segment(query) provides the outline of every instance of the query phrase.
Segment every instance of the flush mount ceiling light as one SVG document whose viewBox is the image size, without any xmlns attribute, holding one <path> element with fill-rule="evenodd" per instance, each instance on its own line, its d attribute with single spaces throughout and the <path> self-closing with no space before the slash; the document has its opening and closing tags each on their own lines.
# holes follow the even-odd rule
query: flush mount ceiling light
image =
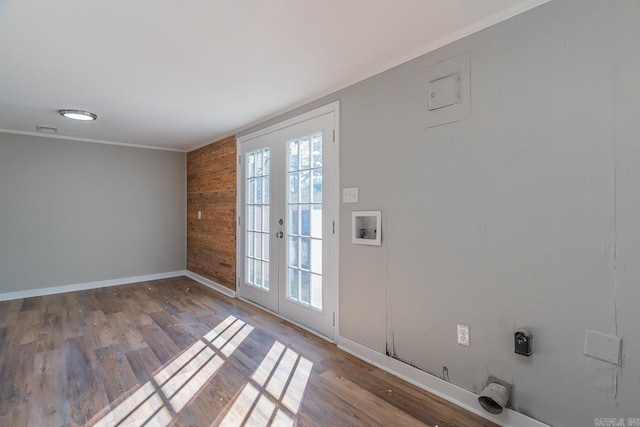
<svg viewBox="0 0 640 427">
<path fill-rule="evenodd" d="M 97 115 L 88 111 L 71 109 L 63 109 L 58 111 L 61 115 L 67 118 L 76 120 L 87 121 L 97 120 Z"/>
</svg>

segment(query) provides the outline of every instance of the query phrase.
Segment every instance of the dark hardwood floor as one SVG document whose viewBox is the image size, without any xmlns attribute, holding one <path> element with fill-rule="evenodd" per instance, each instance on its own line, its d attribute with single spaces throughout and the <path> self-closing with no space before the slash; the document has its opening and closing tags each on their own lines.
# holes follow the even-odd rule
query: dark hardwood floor
<svg viewBox="0 0 640 427">
<path fill-rule="evenodd" d="M 185 277 L 56 295 L 0 302 L 0 426 L 77 426 L 82 425 L 137 426 L 286 425 L 323 426 L 377 425 L 392 426 L 426 425 L 431 426 L 489 426 L 493 424 L 403 381 L 340 350 L 336 346 L 241 301 L 227 298 Z"/>
</svg>

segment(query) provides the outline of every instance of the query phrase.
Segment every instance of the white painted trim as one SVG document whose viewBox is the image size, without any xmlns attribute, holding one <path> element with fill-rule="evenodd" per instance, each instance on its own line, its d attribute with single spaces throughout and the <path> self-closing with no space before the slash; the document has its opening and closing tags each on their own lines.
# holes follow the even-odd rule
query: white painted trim
<svg viewBox="0 0 640 427">
<path fill-rule="evenodd" d="M 386 63 L 373 67 L 354 78 L 321 91 L 300 101 L 262 117 L 236 129 L 231 134 L 238 134 L 301 107 L 344 89 L 362 81 L 431 52 L 492 26 L 551 1 L 552 0 L 524 0 L 491 16 L 434 41 L 408 54 L 396 58 Z M 206 144 L 201 143 L 186 151 L 197 148 Z M 211 140 L 218 140 L 223 136 L 216 136 Z"/>
<path fill-rule="evenodd" d="M 340 332 L 339 328 L 340 322 L 339 310 L 340 306 L 339 296 L 340 288 L 339 278 L 340 264 L 340 220 L 342 195 L 340 179 L 340 128 L 340 100 L 331 104 L 334 105 L 334 128 L 335 132 L 334 161 L 334 212 L 335 230 L 333 252 L 334 250 L 334 310 L 335 315 L 334 336 L 336 339 L 340 336 Z"/>
<path fill-rule="evenodd" d="M 334 175 L 334 211 L 335 233 L 333 242 L 334 260 L 334 309 L 335 323 L 333 327 L 333 337 L 339 336 L 339 260 L 340 224 L 339 220 L 341 203 L 340 180 L 340 101 L 338 100 L 309 111 L 236 139 L 238 157 L 243 155 L 242 145 L 255 139 L 328 114 L 333 113 L 334 143 L 333 151 L 334 155 L 333 171 Z M 241 299 L 267 311 L 329 341 L 335 342 L 335 338 L 325 336 L 248 300 L 242 298 L 240 282 L 242 277 L 244 252 L 244 235 L 240 221 L 237 221 L 236 234 L 236 269 L 237 275 L 236 279 L 238 294 Z M 237 194 L 236 207 L 237 217 L 244 219 L 244 215 L 239 213 L 244 212 L 244 187 L 242 179 L 243 165 L 238 165 L 237 180 Z"/>
<path fill-rule="evenodd" d="M 162 273 L 140 276 L 129 277 L 109 280 L 90 282 L 29 290 L 5 293 L 0 294 L 0 301 L 3 301 L 64 293 L 78 291 L 114 286 L 169 278 L 183 276 L 187 273 L 185 270 Z"/>
<path fill-rule="evenodd" d="M 241 144 L 262 136 L 287 128 L 292 126 L 333 112 L 337 115 L 339 112 L 339 101 L 335 101 L 283 121 L 277 123 L 247 135 L 237 138 L 239 144 Z"/>
<path fill-rule="evenodd" d="M 244 186 L 243 177 L 244 165 L 240 164 L 243 154 L 239 140 L 236 137 L 236 149 L 237 161 L 236 165 L 237 169 L 236 176 L 236 279 L 236 290 L 238 295 L 242 295 L 242 289 L 240 285 L 240 282 L 244 275 L 244 265 L 243 261 L 244 253 L 244 236 L 241 221 L 245 221 L 244 202 Z"/>
<path fill-rule="evenodd" d="M 212 289 L 220 293 L 232 298 L 236 298 L 236 292 L 231 290 L 224 286 L 218 283 L 204 277 L 188 270 L 186 270 L 184 275 Z"/>
<path fill-rule="evenodd" d="M 0 129 L 0 133 L 14 134 L 47 138 L 72 141 L 92 143 L 110 145 L 121 146 L 135 148 L 155 150 L 177 152 L 187 153 L 190 150 L 168 147 L 162 147 L 147 145 L 135 144 L 112 141 L 104 140 L 100 140 L 85 138 L 68 136 L 47 134 L 36 132 L 21 131 L 6 129 Z"/>
<path fill-rule="evenodd" d="M 272 311 L 265 307 L 255 303 L 252 301 L 239 296 L 238 299 L 263 311 L 294 325 L 310 333 L 331 343 L 337 342 L 332 338 L 325 335 L 319 333 L 303 325 L 283 316 L 276 312 Z"/>
<path fill-rule="evenodd" d="M 478 402 L 478 395 L 457 386 L 411 366 L 398 360 L 385 355 L 347 338 L 339 336 L 337 344 L 339 348 L 410 383 L 497 424 L 506 427 L 549 427 L 548 425 L 510 409 L 505 409 L 502 414 L 496 416 L 488 413 L 482 409 Z"/>
</svg>

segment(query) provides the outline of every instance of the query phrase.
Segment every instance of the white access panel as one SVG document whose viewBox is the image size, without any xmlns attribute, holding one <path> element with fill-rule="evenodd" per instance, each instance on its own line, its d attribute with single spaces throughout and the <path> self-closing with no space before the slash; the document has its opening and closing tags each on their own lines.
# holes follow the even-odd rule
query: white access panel
<svg viewBox="0 0 640 427">
<path fill-rule="evenodd" d="M 424 123 L 426 128 L 447 124 L 466 119 L 470 116 L 470 53 L 467 52 L 435 64 L 424 69 L 425 89 L 425 98 Z"/>
<path fill-rule="evenodd" d="M 429 86 L 428 91 L 429 95 L 428 104 L 428 110 L 431 111 L 459 103 L 460 101 L 460 73 L 456 73 L 451 75 L 437 79 L 433 81 L 429 82 Z"/>
<path fill-rule="evenodd" d="M 591 357 L 616 365 L 620 365 L 620 361 L 622 338 L 587 329 L 586 331 L 585 344 L 585 349 L 584 354 Z"/>
</svg>

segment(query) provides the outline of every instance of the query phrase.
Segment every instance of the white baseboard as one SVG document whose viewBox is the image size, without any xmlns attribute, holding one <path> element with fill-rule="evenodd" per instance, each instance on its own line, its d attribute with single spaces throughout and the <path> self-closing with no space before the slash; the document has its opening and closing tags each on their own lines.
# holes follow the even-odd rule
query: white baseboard
<svg viewBox="0 0 640 427">
<path fill-rule="evenodd" d="M 188 270 L 184 271 L 184 275 L 212 289 L 229 297 L 234 298 L 236 297 L 236 292 L 231 290 L 228 288 L 222 285 L 204 277 L 193 272 Z"/>
<path fill-rule="evenodd" d="M 124 278 L 82 283 L 29 290 L 15 292 L 3 293 L 0 294 L 0 301 L 4 301 L 18 299 L 57 294 L 69 292 L 93 289 L 112 286 L 163 279 L 187 275 L 184 269 L 179 271 L 168 272 L 141 276 L 128 277 Z"/>
<path fill-rule="evenodd" d="M 449 401 L 465 409 L 497 424 L 506 427 L 548 427 L 548 425 L 513 410 L 506 408 L 501 415 L 492 415 L 483 410 L 478 401 L 478 395 L 457 386 L 372 349 L 347 338 L 339 336 L 337 342 L 339 348 L 357 357 L 431 393 Z"/>
</svg>

